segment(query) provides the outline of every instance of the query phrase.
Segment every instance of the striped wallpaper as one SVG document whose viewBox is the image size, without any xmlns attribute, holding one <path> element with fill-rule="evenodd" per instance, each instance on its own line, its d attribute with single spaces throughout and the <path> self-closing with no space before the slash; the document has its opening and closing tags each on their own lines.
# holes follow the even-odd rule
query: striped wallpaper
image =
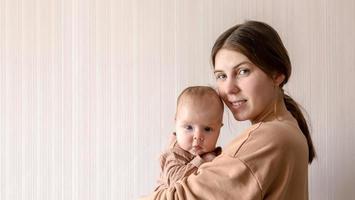
<svg viewBox="0 0 355 200">
<path fill-rule="evenodd" d="M 214 85 L 209 58 L 211 47 L 218 35 L 228 27 L 248 19 L 263 20 L 278 30 L 290 54 L 293 66 L 293 74 L 285 90 L 306 109 L 312 126 L 312 134 L 318 155 L 317 159 L 310 167 L 309 185 L 310 199 L 334 200 L 351 199 L 355 196 L 355 155 L 353 147 L 355 140 L 355 92 L 355 0 L 316 0 L 312 1 L 274 0 L 91 0 L 0 0 L 0 200 L 119 200 L 134 199 L 153 190 L 159 172 L 158 155 L 166 146 L 169 135 L 173 130 L 176 97 L 185 86 L 201 84 Z M 249 123 L 235 123 L 231 114 L 226 114 L 222 135 L 219 143 L 223 146 Z"/>
</svg>

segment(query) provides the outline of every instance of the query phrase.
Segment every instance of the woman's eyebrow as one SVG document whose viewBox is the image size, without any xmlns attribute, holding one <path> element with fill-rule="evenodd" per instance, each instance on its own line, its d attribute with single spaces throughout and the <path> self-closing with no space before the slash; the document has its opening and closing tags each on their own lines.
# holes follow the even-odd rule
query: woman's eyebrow
<svg viewBox="0 0 355 200">
<path fill-rule="evenodd" d="M 241 66 L 241 65 L 251 63 L 248 61 L 242 61 L 242 62 L 238 64 L 231 68 L 234 69 L 235 69 Z M 214 70 L 214 73 L 223 72 L 223 70 Z"/>
</svg>

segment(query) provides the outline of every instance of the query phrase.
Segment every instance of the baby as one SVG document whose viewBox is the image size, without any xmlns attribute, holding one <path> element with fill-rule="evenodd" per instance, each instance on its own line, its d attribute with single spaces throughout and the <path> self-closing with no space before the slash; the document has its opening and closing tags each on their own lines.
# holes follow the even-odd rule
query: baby
<svg viewBox="0 0 355 200">
<path fill-rule="evenodd" d="M 155 190 L 168 187 L 185 177 L 195 172 L 201 164 L 212 160 L 222 152 L 220 147 L 216 148 L 216 143 L 220 133 L 220 129 L 223 125 L 222 122 L 224 105 L 219 96 L 213 88 L 205 86 L 195 86 L 193 87 L 189 87 L 182 91 L 177 100 L 177 107 L 175 117 L 175 133 L 168 150 L 162 154 L 160 159 L 161 171 L 158 187 Z"/>
</svg>

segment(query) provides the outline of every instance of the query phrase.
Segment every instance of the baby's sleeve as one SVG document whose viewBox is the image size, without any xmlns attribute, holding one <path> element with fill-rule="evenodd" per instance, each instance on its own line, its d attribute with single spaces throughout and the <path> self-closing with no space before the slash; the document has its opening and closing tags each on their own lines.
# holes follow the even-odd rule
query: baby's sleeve
<svg viewBox="0 0 355 200">
<path fill-rule="evenodd" d="M 162 188 L 167 188 L 174 185 L 177 182 L 197 171 L 197 168 L 205 161 L 199 156 L 192 157 L 192 159 L 193 160 L 189 160 L 190 158 L 185 155 L 180 155 L 176 152 L 170 151 L 164 155 L 164 159 L 162 160 L 161 165 L 162 169 L 159 182 L 159 186 L 154 190 L 156 191 Z"/>
</svg>

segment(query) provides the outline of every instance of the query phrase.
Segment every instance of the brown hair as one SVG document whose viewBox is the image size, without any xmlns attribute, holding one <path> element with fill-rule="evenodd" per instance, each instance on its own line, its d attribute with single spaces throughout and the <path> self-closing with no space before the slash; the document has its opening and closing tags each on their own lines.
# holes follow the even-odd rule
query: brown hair
<svg viewBox="0 0 355 200">
<path fill-rule="evenodd" d="M 193 98 L 195 99 L 192 100 L 197 101 L 202 100 L 203 98 L 214 99 L 212 98 L 216 99 L 217 103 L 219 103 L 221 107 L 222 112 L 223 112 L 224 106 L 223 102 L 220 97 L 216 91 L 216 90 L 211 87 L 205 86 L 192 86 L 184 89 L 180 94 L 177 99 L 177 106 L 176 113 L 177 113 L 179 105 L 181 104 L 182 99 L 186 97 Z M 198 98 L 194 98 L 195 97 L 200 97 Z"/>
<path fill-rule="evenodd" d="M 218 37 L 212 49 L 211 58 L 213 66 L 215 65 L 215 57 L 219 50 L 224 49 L 234 50 L 243 54 L 249 58 L 252 62 L 269 76 L 271 77 L 277 74 L 283 74 L 285 77 L 284 81 L 280 84 L 281 91 L 284 84 L 286 84 L 291 74 L 291 63 L 287 51 L 282 42 L 277 32 L 272 27 L 265 23 L 256 21 L 245 21 L 247 22 L 232 27 L 227 30 Z M 315 156 L 315 150 L 312 141 L 307 123 L 298 105 L 290 96 L 283 94 L 284 101 L 287 108 L 296 119 L 300 128 L 307 140 L 309 152 L 309 162 L 310 164 Z"/>
</svg>

